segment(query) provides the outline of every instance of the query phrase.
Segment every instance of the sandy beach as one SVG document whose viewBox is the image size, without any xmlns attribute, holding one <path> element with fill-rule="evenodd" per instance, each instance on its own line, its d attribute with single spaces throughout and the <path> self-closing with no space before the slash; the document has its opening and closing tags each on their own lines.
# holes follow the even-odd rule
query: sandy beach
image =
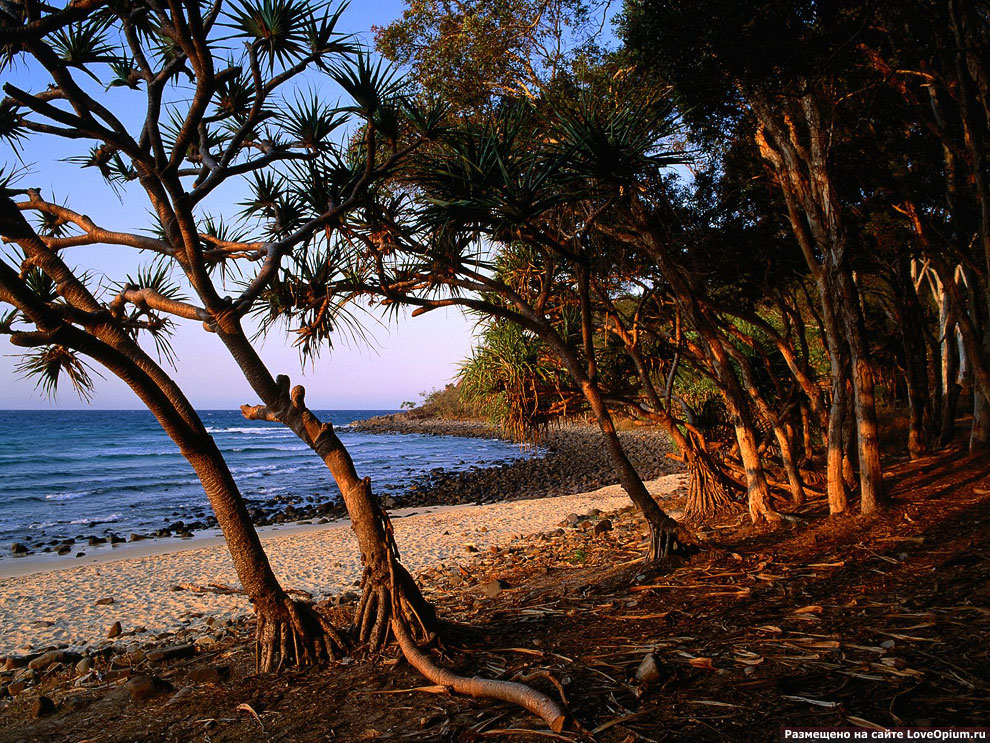
<svg viewBox="0 0 990 743">
<path fill-rule="evenodd" d="M 224 622 L 247 614 L 251 609 L 243 594 L 226 595 L 175 588 L 179 586 L 239 585 L 224 544 L 219 537 L 203 537 L 193 540 L 144 542 L 118 550 L 105 549 L 82 564 L 27 558 L 6 563 L 0 582 L 0 655 L 26 652 L 52 646 L 92 647 L 107 643 L 107 628 L 120 620 L 126 640 L 148 642 L 163 633 L 223 627 Z M 438 506 L 398 509 L 392 513 L 396 536 L 404 564 L 414 573 L 442 565 L 469 563 L 474 552 L 510 542 L 514 536 L 551 530 L 570 513 L 585 513 L 594 507 L 608 513 L 630 504 L 619 486 L 609 486 L 588 493 L 481 505 Z M 359 553 L 348 521 L 325 524 L 260 529 L 265 549 L 284 587 L 306 591 L 319 600 L 353 589 L 360 576 Z M 684 484 L 685 475 L 669 475 L 646 483 L 652 493 L 662 498 Z M 96 603 L 112 597 L 113 603 Z"/>
</svg>

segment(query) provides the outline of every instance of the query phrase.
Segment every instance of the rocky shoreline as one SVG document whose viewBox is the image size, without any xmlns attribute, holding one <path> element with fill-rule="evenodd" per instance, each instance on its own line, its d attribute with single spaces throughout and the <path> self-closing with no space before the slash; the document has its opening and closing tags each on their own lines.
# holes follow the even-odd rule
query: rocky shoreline
<svg viewBox="0 0 990 743">
<path fill-rule="evenodd" d="M 434 471 L 429 477 L 412 480 L 407 490 L 399 497 L 385 496 L 385 506 L 417 506 L 491 502 L 565 495 L 598 489 L 618 482 L 602 444 L 600 431 L 593 425 L 571 423 L 551 427 L 545 432 L 540 448 L 543 455 L 496 466 L 458 472 Z M 417 434 L 444 436 L 498 438 L 498 434 L 482 422 L 423 418 L 400 413 L 352 423 L 352 429 L 374 433 Z M 664 456 L 671 450 L 669 440 L 659 429 L 645 427 L 619 433 L 628 456 L 643 478 L 651 480 L 681 470 L 680 464 Z"/>
<path fill-rule="evenodd" d="M 574 494 L 614 484 L 616 480 L 596 427 L 584 424 L 564 424 L 547 429 L 536 456 L 456 472 L 437 468 L 398 487 L 374 486 L 387 508 L 493 502 Z M 173 518 L 156 530 L 122 535 L 107 530 L 101 535 L 83 533 L 38 544 L 25 537 L 11 544 L 7 555 L 16 558 L 38 554 L 78 558 L 87 556 L 86 547 L 99 549 L 151 539 L 188 539 L 202 532 L 217 530 L 216 518 L 206 510 L 199 507 L 187 514 L 173 512 Z M 247 507 L 256 527 L 287 524 L 327 523 L 347 516 L 339 496 L 313 494 L 281 495 L 266 499 L 247 499 Z M 447 420 L 400 413 L 357 421 L 348 427 L 351 431 L 397 435 L 414 434 L 471 438 L 500 438 L 498 433 L 480 421 Z M 656 428 L 642 428 L 620 433 L 625 449 L 645 480 L 679 471 L 678 463 L 664 456 L 670 449 L 668 439 Z"/>
</svg>

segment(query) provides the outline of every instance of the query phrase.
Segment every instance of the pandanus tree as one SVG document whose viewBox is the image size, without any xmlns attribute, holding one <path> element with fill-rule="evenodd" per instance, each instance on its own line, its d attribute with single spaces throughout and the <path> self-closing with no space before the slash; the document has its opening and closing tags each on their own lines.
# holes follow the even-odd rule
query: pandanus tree
<svg viewBox="0 0 990 743">
<path fill-rule="evenodd" d="M 152 236 L 106 227 L 33 189 L 17 207 L 40 216 L 45 229 L 41 239 L 53 250 L 103 244 L 129 247 L 156 254 L 161 265 L 183 277 L 197 300 L 177 301 L 152 286 L 125 280 L 110 302 L 117 314 L 196 321 L 220 339 L 263 404 L 243 407 L 247 418 L 280 421 L 311 447 L 330 469 L 351 516 L 365 562 L 364 593 L 355 621 L 359 640 L 379 648 L 389 634 L 393 587 L 404 615 L 417 615 L 420 629 L 431 625 L 433 613 L 400 563 L 385 513 L 330 425 L 318 419 L 305 404 L 305 389 L 271 373 L 257 352 L 244 321 L 289 255 L 301 266 L 318 241 L 404 153 L 377 145 L 384 99 L 394 81 L 336 30 L 340 10 L 288 0 L 258 4 L 214 4 L 205 10 L 195 3 L 165 8 L 143 3 L 108 4 L 81 21 L 60 23 L 54 33 L 32 31 L 26 17 L 7 16 L 8 52 L 50 76 L 52 85 L 38 94 L 5 85 L 9 140 L 34 135 L 94 140 L 93 148 L 75 162 L 98 169 L 111 186 L 128 196 L 136 185 L 148 200 L 158 228 Z M 295 655 L 296 638 L 285 621 L 259 613 L 259 635 L 264 638 L 263 668 Z M 129 126 L 91 92 L 90 77 L 122 89 L 122 108 L 142 99 L 146 114 L 139 126 Z M 243 224 L 212 217 L 207 210 L 227 183 L 247 180 Z M 352 104 L 335 110 L 297 84 L 304 73 L 319 74 L 343 88 Z M 358 145 L 332 139 L 352 119 L 365 125 Z M 321 333 L 304 342 L 325 340 L 339 318 L 339 307 L 324 307 Z M 188 80 L 194 90 L 190 96 L 178 84 Z"/>
<path fill-rule="evenodd" d="M 872 8 L 845 8 L 824 3 L 744 3 L 725 7 L 721 23 L 701 30 L 696 21 L 701 6 L 684 3 L 628 3 L 623 21 L 627 46 L 647 68 L 655 69 L 666 84 L 673 84 L 683 108 L 710 127 L 725 131 L 740 127 L 752 138 L 782 196 L 797 244 L 816 284 L 831 362 L 832 379 L 828 439 L 828 496 L 833 513 L 846 509 L 847 491 L 842 476 L 842 428 L 848 406 L 853 410 L 858 455 L 861 508 L 868 513 L 883 504 L 885 498 L 880 464 L 874 391 L 877 373 L 866 337 L 859 290 L 852 267 L 852 252 L 856 241 L 846 203 L 842 203 L 831 156 L 838 107 L 850 97 L 844 68 L 850 58 L 841 49 L 855 44 L 860 31 L 869 24 Z M 847 387 L 852 389 L 852 406 L 847 396 Z"/>
<path fill-rule="evenodd" d="M 220 340 L 262 403 L 243 407 L 245 417 L 282 422 L 321 457 L 335 479 L 357 535 L 364 565 L 363 594 L 354 618 L 354 635 L 371 649 L 380 648 L 392 632 L 415 667 L 459 691 L 516 700 L 559 727 L 564 718 L 556 703 L 522 685 L 456 677 L 435 667 L 414 640 L 431 637 L 436 615 L 400 562 L 387 515 L 329 423 L 322 422 L 306 405 L 304 388 L 271 373 L 259 355 L 244 320 L 262 303 L 279 299 L 279 280 L 292 275 L 299 293 L 317 308 L 301 340 L 305 349 L 327 341 L 343 310 L 330 293 L 314 296 L 313 288 L 349 278 L 349 267 L 333 251 L 332 233 L 373 187 L 428 136 L 437 116 L 403 104 L 395 77 L 363 55 L 335 29 L 341 13 L 323 5 L 287 0 L 202 4 L 194 1 L 164 5 L 139 1 L 73 4 L 61 10 L 29 3 L 2 5 L 0 31 L 5 63 L 24 63 L 51 84 L 34 93 L 6 83 L 0 136 L 15 145 L 36 136 L 92 141 L 93 147 L 75 162 L 96 169 L 122 197 L 141 192 L 152 208 L 153 233 L 104 226 L 33 188 L 8 201 L 3 234 L 24 250 L 18 270 L 5 271 L 7 295 L 18 314 L 3 324 L 21 344 L 40 338 L 14 329 L 14 320 L 33 323 L 39 332 L 69 335 L 73 342 L 46 344 L 92 357 L 133 386 L 176 440 L 217 502 L 236 504 L 217 514 L 226 531 L 250 534 L 229 539 L 232 551 L 262 571 L 267 566 L 254 535 L 254 554 L 243 554 L 254 533 L 227 469 L 213 457 L 215 447 L 176 386 L 133 345 L 133 330 L 165 327 L 175 319 L 194 321 Z M 269 570 L 255 600 L 261 668 L 335 655 L 344 645 L 334 627 L 284 597 Z M 65 265 L 64 251 L 98 245 L 120 246 L 154 254 L 166 272 L 146 271 L 120 282 L 112 296 L 100 295 Z M 144 378 L 77 334 L 122 344 L 114 350 L 135 362 L 170 399 L 192 431 L 190 441 Z M 238 181 L 248 183 L 242 223 L 212 217 L 206 209 Z M 351 100 L 335 109 L 298 87 L 305 74 L 338 84 Z M 141 279 L 170 271 L 181 277 L 195 299 L 180 299 Z M 52 296 L 25 293 L 24 280 L 38 269 L 55 288 Z M 14 216 L 22 212 L 39 217 L 38 231 Z M 103 87 L 119 89 L 119 96 L 102 96 Z M 134 110 L 145 111 L 141 121 L 131 123 Z"/>
<path fill-rule="evenodd" d="M 364 289 L 390 303 L 415 307 L 418 313 L 443 306 L 458 306 L 515 324 L 541 340 L 568 374 L 597 421 L 620 483 L 648 520 L 653 536 L 650 553 L 656 559 L 680 542 L 693 542 L 690 534 L 662 511 L 649 493 L 622 446 L 598 379 L 592 326 L 589 263 L 583 247 L 585 229 L 596 220 L 589 202 L 566 185 L 576 178 L 564 168 L 565 153 L 530 136 L 533 110 L 525 106 L 510 106 L 480 125 L 452 126 L 415 154 L 380 197 L 341 229 L 374 279 Z M 498 271 L 499 257 L 518 250 L 538 258 L 538 270 L 526 273 Z M 568 325 L 554 294 L 554 283 L 572 281 L 579 299 Z M 658 163 L 671 156 L 657 155 Z"/>
</svg>

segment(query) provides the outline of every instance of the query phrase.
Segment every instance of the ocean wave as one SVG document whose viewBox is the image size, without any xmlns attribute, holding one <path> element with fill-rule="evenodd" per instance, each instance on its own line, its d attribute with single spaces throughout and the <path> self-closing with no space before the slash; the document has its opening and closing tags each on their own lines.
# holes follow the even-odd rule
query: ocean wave
<svg viewBox="0 0 990 743">
<path fill-rule="evenodd" d="M 44 500 L 56 501 L 71 500 L 91 494 L 92 491 L 80 491 L 78 492 L 74 492 L 50 494 L 44 496 Z"/>
<path fill-rule="evenodd" d="M 240 433 L 270 435 L 274 434 L 281 435 L 290 435 L 293 433 L 286 428 L 268 427 L 211 427 L 207 426 L 207 432 L 212 433 Z"/>
<path fill-rule="evenodd" d="M 102 523 L 111 523 L 119 521 L 122 516 L 118 513 L 114 513 L 104 516 L 97 516 L 68 520 L 59 520 L 39 522 L 34 522 L 29 524 L 28 528 L 33 529 L 43 529 L 57 526 L 74 525 L 88 525 Z"/>
<path fill-rule="evenodd" d="M 120 520 L 120 514 L 116 513 L 113 513 L 108 515 L 76 519 L 66 522 L 71 525 L 88 525 L 96 523 L 112 523 Z"/>
</svg>

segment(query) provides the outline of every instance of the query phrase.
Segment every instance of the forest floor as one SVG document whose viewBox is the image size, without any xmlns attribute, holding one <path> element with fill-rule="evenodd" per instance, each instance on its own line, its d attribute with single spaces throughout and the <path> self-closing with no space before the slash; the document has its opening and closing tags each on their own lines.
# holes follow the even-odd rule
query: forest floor
<svg viewBox="0 0 990 743">
<path fill-rule="evenodd" d="M 707 549 L 687 560 L 674 559 L 648 572 L 640 561 L 643 527 L 635 513 L 582 514 L 573 525 L 519 540 L 495 553 L 483 553 L 457 574 L 435 570 L 421 576 L 424 589 L 446 618 L 469 626 L 445 642 L 443 662 L 463 673 L 527 681 L 548 693 L 562 695 L 577 725 L 554 735 L 530 715 L 514 706 L 418 690 L 428 684 L 395 654 L 333 666 L 257 677 L 247 624 L 238 638 L 174 662 L 138 661 L 127 673 L 159 676 L 149 700 L 132 701 L 123 678 L 94 687 L 74 687 L 75 670 L 54 664 L 40 688 L 55 705 L 35 719 L 38 695 L 18 695 L 0 715 L 0 741 L 210 741 L 503 741 L 592 740 L 610 743 L 669 740 L 732 741 L 777 740 L 780 726 L 976 726 L 990 724 L 990 473 L 987 461 L 953 450 L 925 460 L 890 466 L 891 506 L 875 516 L 830 518 L 820 500 L 795 511 L 798 520 L 772 532 L 753 530 L 742 513 L 727 516 L 707 529 Z M 653 680 L 636 681 L 641 666 Z"/>
</svg>

